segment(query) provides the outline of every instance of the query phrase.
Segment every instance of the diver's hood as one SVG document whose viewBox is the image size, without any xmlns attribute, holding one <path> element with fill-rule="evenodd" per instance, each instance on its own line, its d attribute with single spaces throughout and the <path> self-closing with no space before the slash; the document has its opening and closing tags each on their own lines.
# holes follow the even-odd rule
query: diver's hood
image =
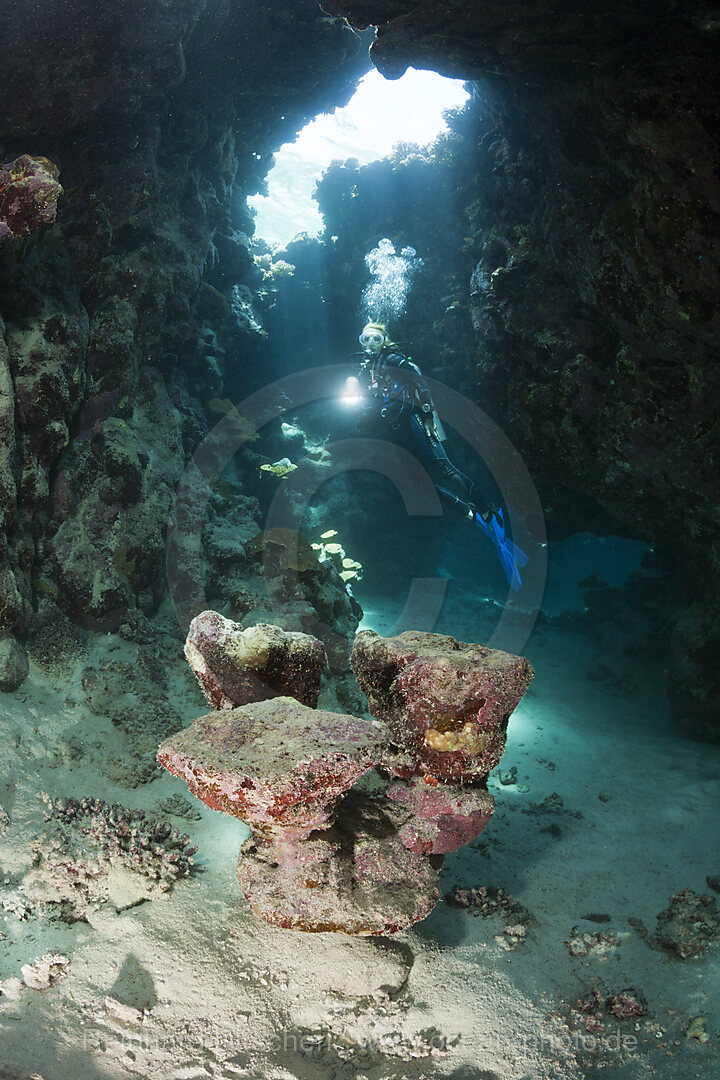
<svg viewBox="0 0 720 1080">
<path fill-rule="evenodd" d="M 361 346 L 366 352 L 379 353 L 385 345 L 389 343 L 387 335 L 386 329 L 382 324 L 374 323 L 367 323 L 359 336 L 359 342 Z"/>
</svg>

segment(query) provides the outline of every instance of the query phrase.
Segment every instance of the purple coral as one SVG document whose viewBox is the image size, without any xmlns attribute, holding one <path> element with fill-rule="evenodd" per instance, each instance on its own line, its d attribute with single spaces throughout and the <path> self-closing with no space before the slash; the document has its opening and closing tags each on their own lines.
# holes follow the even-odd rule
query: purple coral
<svg viewBox="0 0 720 1080">
<path fill-rule="evenodd" d="M 408 849 L 426 854 L 444 854 L 454 851 L 473 840 L 484 830 L 494 810 L 494 800 L 484 786 L 456 786 L 436 783 L 432 785 L 420 778 L 414 778 L 409 782 L 397 781 L 386 790 L 386 797 L 409 811 L 408 819 L 400 828 L 399 835 Z"/>
<path fill-rule="evenodd" d="M 11 162 L 0 165 L 0 246 L 21 241 L 37 229 L 51 227 L 55 222 L 58 199 L 63 190 L 58 181 L 59 170 L 48 158 L 22 155 Z"/>
</svg>

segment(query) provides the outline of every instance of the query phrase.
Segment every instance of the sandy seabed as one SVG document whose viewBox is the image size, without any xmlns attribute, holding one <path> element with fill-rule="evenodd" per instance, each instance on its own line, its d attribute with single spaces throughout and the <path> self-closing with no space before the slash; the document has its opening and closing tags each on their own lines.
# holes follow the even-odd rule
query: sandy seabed
<svg viewBox="0 0 720 1080">
<path fill-rule="evenodd" d="M 690 742 L 671 723 L 655 657 L 623 663 L 622 680 L 612 678 L 613 664 L 590 637 L 560 629 L 551 621 L 534 633 L 525 651 L 537 671 L 535 681 L 510 722 L 507 750 L 489 785 L 498 807 L 484 835 L 446 860 L 441 886 L 502 888 L 531 913 L 521 940 L 504 933 L 507 920 L 443 903 L 410 931 L 380 940 L 277 930 L 254 916 L 238 890 L 234 869 L 238 847 L 247 834 L 242 824 L 205 808 L 167 773 L 137 787 L 109 780 L 103 763 L 125 754 L 127 735 L 86 707 L 80 680 L 86 656 L 51 676 L 35 667 L 17 695 L 0 694 L 0 802 L 8 820 L 0 839 L 0 1078 L 194 1080 L 210 1077 L 246 1080 L 385 1080 L 426 1076 L 456 1080 L 574 1080 L 601 1076 L 619 1080 L 707 1080 L 720 1075 L 720 949 L 682 960 L 653 944 L 656 915 L 684 888 L 707 893 L 706 876 L 720 874 L 720 747 Z M 195 870 L 166 893 L 127 907 L 106 900 L 77 922 L 62 920 L 56 904 L 28 904 L 20 887 L 45 826 L 40 792 L 53 796 L 89 796 L 144 809 L 188 834 L 198 847 Z M 591 1032 L 576 1005 L 596 987 L 605 995 L 631 988 L 647 1001 L 646 1015 L 620 1020 L 609 1015 Z M 172 704 L 187 721 L 207 710 L 196 687 L 184 676 L 180 642 L 169 662 Z M 113 635 L 94 635 L 88 645 L 90 661 L 133 660 L 135 645 Z M 465 640 L 483 640 L 466 605 L 450 605 L 437 629 Z M 67 958 L 46 990 L 27 986 L 20 969 L 51 953 Z M 177 793 L 193 804 L 189 819 L 165 814 L 158 806 Z M 391 622 L 377 602 L 366 613 L 366 623 L 384 633 Z M 696 1017 L 704 1018 L 705 1041 L 685 1035 Z"/>
</svg>

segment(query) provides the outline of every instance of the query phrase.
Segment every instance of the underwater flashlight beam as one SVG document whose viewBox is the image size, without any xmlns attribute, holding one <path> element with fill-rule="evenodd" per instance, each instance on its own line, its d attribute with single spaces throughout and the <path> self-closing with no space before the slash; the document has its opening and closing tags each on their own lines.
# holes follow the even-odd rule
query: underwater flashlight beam
<svg viewBox="0 0 720 1080">
<path fill-rule="evenodd" d="M 359 404 L 363 399 L 360 382 L 356 376 L 349 376 L 345 382 L 339 399 L 346 405 L 351 406 Z"/>
</svg>

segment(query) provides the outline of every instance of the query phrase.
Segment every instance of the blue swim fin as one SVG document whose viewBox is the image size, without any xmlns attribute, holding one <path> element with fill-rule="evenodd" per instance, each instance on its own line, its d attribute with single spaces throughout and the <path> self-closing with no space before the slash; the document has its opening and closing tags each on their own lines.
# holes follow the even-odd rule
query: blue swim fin
<svg viewBox="0 0 720 1080">
<path fill-rule="evenodd" d="M 518 568 L 526 565 L 529 560 L 527 555 L 506 536 L 503 515 L 501 509 L 492 508 L 490 516 L 487 521 L 479 511 L 475 511 L 474 518 L 476 524 L 488 535 L 495 547 L 510 587 L 516 592 L 520 589 L 522 582 Z"/>
</svg>

